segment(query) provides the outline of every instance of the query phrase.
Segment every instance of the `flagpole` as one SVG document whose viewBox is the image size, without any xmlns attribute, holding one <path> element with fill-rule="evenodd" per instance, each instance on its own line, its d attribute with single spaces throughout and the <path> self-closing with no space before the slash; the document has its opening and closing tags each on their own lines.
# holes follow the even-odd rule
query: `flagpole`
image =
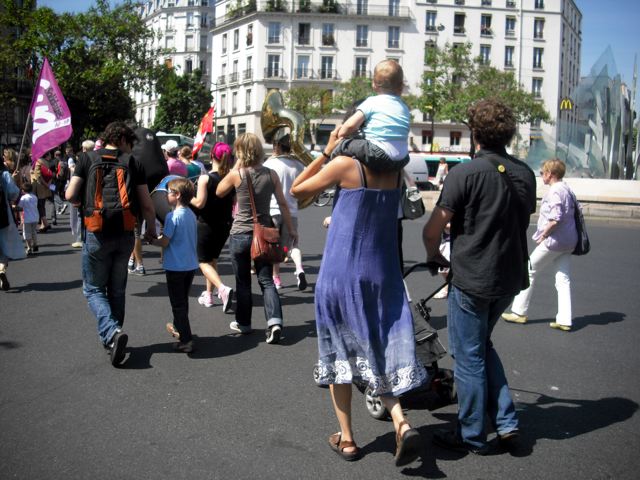
<svg viewBox="0 0 640 480">
<path fill-rule="evenodd" d="M 27 117 L 23 134 L 21 142 L 20 150 L 19 151 L 18 160 L 15 165 L 14 170 L 12 173 L 14 173 L 18 170 L 20 166 L 21 156 L 23 149 L 26 135 L 31 117 L 31 114 L 29 110 Z"/>
</svg>

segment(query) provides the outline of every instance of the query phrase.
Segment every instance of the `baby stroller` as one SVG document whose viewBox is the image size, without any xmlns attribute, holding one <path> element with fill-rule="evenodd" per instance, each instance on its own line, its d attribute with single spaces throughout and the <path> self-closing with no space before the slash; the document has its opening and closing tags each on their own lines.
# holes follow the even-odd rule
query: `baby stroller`
<svg viewBox="0 0 640 480">
<path fill-rule="evenodd" d="M 446 350 L 440 341 L 436 330 L 429 324 L 431 308 L 427 306 L 427 302 L 449 282 L 446 282 L 427 297 L 418 301 L 414 306 L 416 314 L 413 319 L 416 344 L 416 355 L 425 367 L 429 375 L 429 382 L 400 396 L 408 404 L 413 401 L 426 406 L 430 409 L 438 408 L 455 402 L 457 398 L 452 370 L 438 368 L 438 361 L 446 355 Z M 370 387 L 358 385 L 359 389 L 364 393 L 365 405 L 370 415 L 378 420 L 387 419 L 389 413 L 379 397 L 372 394 Z M 426 267 L 427 263 L 418 263 L 409 268 L 404 274 L 404 279 L 417 269 Z"/>
</svg>

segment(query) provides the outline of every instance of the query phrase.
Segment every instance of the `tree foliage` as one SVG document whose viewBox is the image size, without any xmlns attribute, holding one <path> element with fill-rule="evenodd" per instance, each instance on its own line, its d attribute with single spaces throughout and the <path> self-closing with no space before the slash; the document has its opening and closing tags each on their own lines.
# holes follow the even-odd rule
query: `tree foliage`
<svg viewBox="0 0 640 480">
<path fill-rule="evenodd" d="M 153 47 L 154 32 L 146 27 L 137 12 L 137 3 L 133 0 L 124 0 L 112 9 L 108 0 L 95 0 L 95 4 L 86 12 L 75 14 L 57 14 L 48 8 L 33 9 L 36 0 L 25 0 L 20 7 L 12 0 L 0 0 L 0 24 L 7 27 L 0 38 L 0 62 L 6 75 L 20 78 L 32 58 L 37 62 L 35 79 L 45 56 L 49 59 L 58 82 L 71 111 L 74 134 L 73 144 L 77 147 L 82 138 L 93 136 L 102 131 L 110 121 L 134 118 L 133 103 L 129 93 L 132 89 L 150 91 L 163 68 L 157 62 L 160 51 Z M 18 37 L 7 33 L 20 31 Z"/>
<path fill-rule="evenodd" d="M 311 131 L 310 125 L 311 119 L 320 119 L 319 124 L 333 111 L 333 101 L 331 95 L 331 90 L 320 86 L 313 85 L 311 86 L 304 86 L 294 87 L 284 92 L 285 105 L 287 109 L 294 110 L 301 114 L 304 118 L 305 124 L 305 131 L 312 137 L 312 143 L 315 143 L 315 131 Z"/>
<path fill-rule="evenodd" d="M 349 110 L 356 102 L 361 101 L 370 96 L 375 94 L 372 85 L 371 79 L 364 77 L 354 77 L 349 80 L 338 84 L 335 96 L 334 97 L 334 108 L 341 110 Z"/>
<path fill-rule="evenodd" d="M 194 70 L 191 74 L 177 75 L 173 68 L 166 68 L 158 85 L 158 92 L 161 96 L 158 103 L 153 129 L 174 133 L 179 133 L 191 137 L 195 136 L 201 119 L 210 107 L 212 100 L 211 90 L 202 82 L 202 74 L 200 70 Z"/>
<path fill-rule="evenodd" d="M 551 118 L 541 101 L 536 99 L 519 84 L 512 72 L 499 70 L 482 62 L 480 58 L 471 58 L 471 43 L 461 45 L 446 44 L 442 49 L 434 45 L 425 49 L 425 64 L 427 68 L 423 76 L 421 87 L 421 95 L 407 98 L 409 104 L 423 112 L 430 113 L 437 119 L 467 124 L 467 107 L 479 99 L 495 98 L 501 100 L 513 110 L 518 122 L 523 123 L 535 120 L 550 122 Z"/>
</svg>

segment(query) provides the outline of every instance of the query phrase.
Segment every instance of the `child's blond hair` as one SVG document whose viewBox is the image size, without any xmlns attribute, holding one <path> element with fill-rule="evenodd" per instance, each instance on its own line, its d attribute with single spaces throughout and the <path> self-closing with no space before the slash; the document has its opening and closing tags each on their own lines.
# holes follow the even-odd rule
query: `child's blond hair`
<svg viewBox="0 0 640 480">
<path fill-rule="evenodd" d="M 404 79 L 402 67 L 394 60 L 387 59 L 382 61 L 377 64 L 374 70 L 373 84 L 375 88 L 379 89 L 382 93 L 399 95 L 402 93 L 404 86 Z"/>
</svg>

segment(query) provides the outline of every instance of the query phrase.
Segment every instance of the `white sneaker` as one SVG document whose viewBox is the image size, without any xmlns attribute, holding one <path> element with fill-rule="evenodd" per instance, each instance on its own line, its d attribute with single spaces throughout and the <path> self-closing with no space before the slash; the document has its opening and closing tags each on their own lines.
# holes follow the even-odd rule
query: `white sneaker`
<svg viewBox="0 0 640 480">
<path fill-rule="evenodd" d="M 248 334 L 252 332 L 252 328 L 249 326 L 240 325 L 237 321 L 234 321 L 229 324 L 229 328 L 234 331 L 238 332 L 242 334 Z"/>
<path fill-rule="evenodd" d="M 307 282 L 305 272 L 301 270 L 301 271 L 295 273 L 297 280 L 298 289 L 301 291 L 305 290 L 307 287 Z"/>
<path fill-rule="evenodd" d="M 266 343 L 271 344 L 275 344 L 279 343 L 280 338 L 282 329 L 283 328 L 279 325 L 273 325 L 267 329 L 266 334 Z"/>
<path fill-rule="evenodd" d="M 213 301 L 212 294 L 205 290 L 206 291 L 203 291 L 198 299 L 198 303 L 203 306 L 207 308 L 209 308 L 213 306 L 214 305 Z"/>
<path fill-rule="evenodd" d="M 218 297 L 222 302 L 222 308 L 224 313 L 228 313 L 230 311 L 233 297 L 233 288 L 223 285 L 218 292 Z"/>
</svg>

